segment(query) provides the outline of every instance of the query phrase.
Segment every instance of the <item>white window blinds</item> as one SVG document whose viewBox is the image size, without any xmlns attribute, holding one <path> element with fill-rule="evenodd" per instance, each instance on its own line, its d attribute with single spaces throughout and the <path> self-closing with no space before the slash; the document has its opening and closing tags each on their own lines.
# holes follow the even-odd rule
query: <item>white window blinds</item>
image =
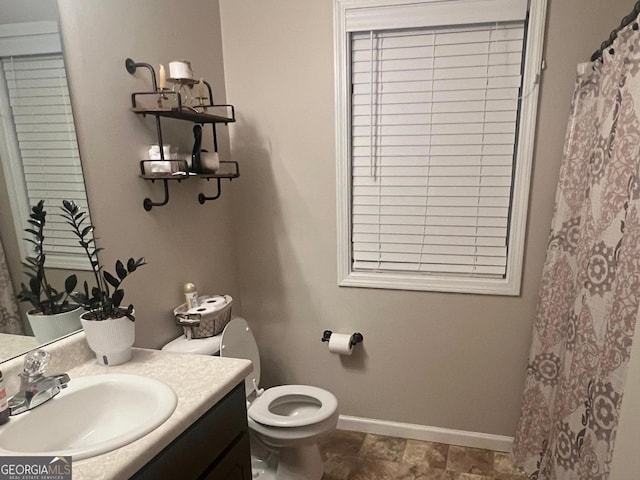
<svg viewBox="0 0 640 480">
<path fill-rule="evenodd" d="M 502 278 L 506 275 L 511 190 L 523 64 L 524 20 L 452 27 L 435 27 L 350 33 L 351 95 L 351 230 L 353 271 L 416 272 Z"/>
<path fill-rule="evenodd" d="M 8 97 L 25 180 L 29 204 L 34 205 L 44 198 L 47 217 L 45 252 L 48 256 L 47 264 L 78 268 L 87 263 L 84 252 L 58 213 L 62 199 L 73 199 L 84 209 L 88 211 L 82 171 L 62 54 L 45 54 L 2 58 L 2 66 L 8 92 Z"/>
</svg>

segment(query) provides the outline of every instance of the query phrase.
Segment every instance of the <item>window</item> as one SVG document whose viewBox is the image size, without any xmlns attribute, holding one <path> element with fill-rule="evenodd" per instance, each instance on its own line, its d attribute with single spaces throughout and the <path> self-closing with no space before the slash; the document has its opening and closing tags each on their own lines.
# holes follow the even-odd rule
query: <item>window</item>
<svg viewBox="0 0 640 480">
<path fill-rule="evenodd" d="M 339 285 L 348 286 L 519 295 L 538 88 L 540 73 L 545 0 L 533 0 L 529 9 L 526 0 L 430 0 L 426 1 L 388 0 L 336 0 L 335 11 L 337 97 L 336 102 L 338 198 Z"/>
<path fill-rule="evenodd" d="M 23 258 L 30 254 L 31 246 L 22 239 L 31 206 L 44 198 L 47 217 L 45 252 L 48 267 L 86 269 L 90 267 L 85 253 L 58 213 L 63 198 L 73 200 L 86 210 L 88 208 L 64 64 L 56 22 L 34 22 L 32 23 L 2 25 L 0 29 L 0 114 L 0 156 L 7 181 L 15 227 L 19 237 L 20 252 Z"/>
</svg>

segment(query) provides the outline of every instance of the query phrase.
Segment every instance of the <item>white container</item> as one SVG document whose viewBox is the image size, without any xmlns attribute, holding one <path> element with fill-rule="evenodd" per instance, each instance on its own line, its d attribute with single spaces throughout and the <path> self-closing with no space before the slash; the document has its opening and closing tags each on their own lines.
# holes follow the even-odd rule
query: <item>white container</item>
<svg viewBox="0 0 640 480">
<path fill-rule="evenodd" d="M 187 308 L 187 310 L 194 308 L 198 306 L 198 293 L 196 288 L 193 283 L 186 283 L 184 286 L 184 291 Z"/>
<path fill-rule="evenodd" d="M 52 315 L 45 315 L 28 312 L 27 317 L 36 339 L 40 344 L 44 344 L 81 329 L 80 316 L 84 311 L 81 306 L 68 312 Z"/>
<path fill-rule="evenodd" d="M 109 319 L 100 321 L 92 320 L 86 320 L 84 317 L 90 314 L 90 312 L 84 312 L 80 319 L 85 332 L 87 341 L 91 349 L 96 355 L 97 360 L 99 364 L 109 366 L 118 365 L 129 361 L 132 355 L 132 348 L 135 338 L 135 323 L 127 317 L 121 317 L 114 319 Z"/>
<path fill-rule="evenodd" d="M 201 163 L 202 167 L 205 172 L 213 172 L 219 169 L 220 165 L 220 161 L 218 152 L 201 152 Z"/>
</svg>

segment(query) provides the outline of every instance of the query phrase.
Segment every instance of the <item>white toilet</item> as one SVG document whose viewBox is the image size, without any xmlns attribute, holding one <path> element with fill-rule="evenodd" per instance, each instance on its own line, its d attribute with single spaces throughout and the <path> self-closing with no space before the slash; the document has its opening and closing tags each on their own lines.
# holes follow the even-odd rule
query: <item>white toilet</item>
<svg viewBox="0 0 640 480">
<path fill-rule="evenodd" d="M 209 338 L 188 340 L 182 336 L 165 345 L 161 350 L 183 353 L 191 353 L 248 359 L 253 362 L 253 371 L 245 380 L 248 408 L 248 424 L 252 434 L 252 460 L 253 478 L 263 480 L 321 480 L 323 473 L 323 467 L 317 443 L 319 437 L 335 429 L 338 417 L 337 399 L 332 393 L 316 387 L 303 385 L 289 385 L 273 387 L 265 390 L 259 388 L 260 374 L 260 357 L 254 337 L 246 321 L 237 316 L 229 322 L 221 335 Z"/>
</svg>

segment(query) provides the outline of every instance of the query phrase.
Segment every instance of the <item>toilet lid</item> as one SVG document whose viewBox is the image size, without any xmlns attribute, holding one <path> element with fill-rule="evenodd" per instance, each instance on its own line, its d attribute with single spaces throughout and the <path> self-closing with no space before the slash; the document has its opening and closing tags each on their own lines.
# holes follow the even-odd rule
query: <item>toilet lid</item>
<svg viewBox="0 0 640 480">
<path fill-rule="evenodd" d="M 336 413 L 338 404 L 336 397 L 330 392 L 320 388 L 306 385 L 284 385 L 270 388 L 252 402 L 248 410 L 248 416 L 253 420 L 263 425 L 277 427 L 298 427 L 312 425 L 324 421 Z"/>
<path fill-rule="evenodd" d="M 162 350 L 175 353 L 186 353 L 206 355 L 215 355 L 220 351 L 221 345 L 221 335 L 206 338 L 196 339 L 188 339 L 182 335 L 162 347 Z"/>
<path fill-rule="evenodd" d="M 253 335 L 246 321 L 240 317 L 234 317 L 225 327 L 222 334 L 220 356 L 222 357 L 248 359 L 252 361 L 253 365 L 253 371 L 245 378 L 245 386 L 247 399 L 259 384 L 260 380 L 260 360 L 258 348 Z"/>
</svg>

